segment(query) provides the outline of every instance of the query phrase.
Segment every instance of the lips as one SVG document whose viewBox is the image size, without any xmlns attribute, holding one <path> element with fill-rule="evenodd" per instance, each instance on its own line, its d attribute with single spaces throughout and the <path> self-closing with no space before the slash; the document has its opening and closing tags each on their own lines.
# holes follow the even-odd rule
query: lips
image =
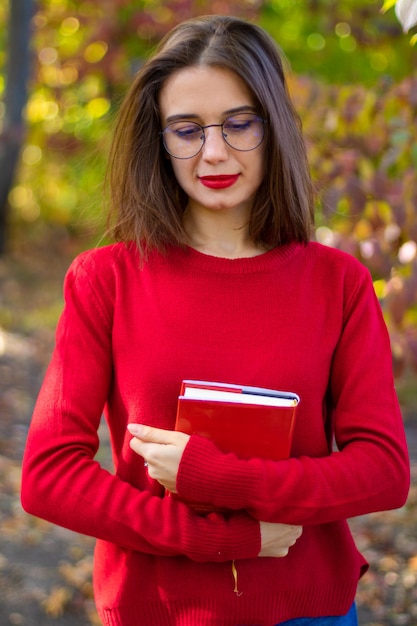
<svg viewBox="0 0 417 626">
<path fill-rule="evenodd" d="M 231 186 L 239 179 L 239 174 L 235 174 L 233 175 L 226 175 L 204 176 L 199 178 L 200 182 L 205 186 L 212 189 L 223 189 Z"/>
</svg>

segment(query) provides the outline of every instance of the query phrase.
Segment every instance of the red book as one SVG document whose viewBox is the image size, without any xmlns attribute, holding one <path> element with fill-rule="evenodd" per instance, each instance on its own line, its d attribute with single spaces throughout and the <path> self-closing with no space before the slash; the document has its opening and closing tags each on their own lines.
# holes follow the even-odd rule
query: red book
<svg viewBox="0 0 417 626">
<path fill-rule="evenodd" d="M 257 458 L 276 460 L 288 458 L 290 454 L 295 421 L 296 410 L 300 397 L 294 393 L 255 387 L 249 387 L 222 383 L 191 380 L 184 380 L 178 400 L 175 430 L 191 434 L 197 434 L 209 438 L 222 452 L 232 452 L 242 459 Z M 196 502 L 186 502 L 203 515 L 213 510 L 210 506 Z"/>
<path fill-rule="evenodd" d="M 299 402 L 298 394 L 255 387 L 250 387 L 213 382 L 189 380 L 185 380 L 182 384 L 178 403 L 175 429 L 190 434 L 197 434 L 209 438 L 222 452 L 234 452 L 239 458 L 248 459 L 253 457 L 275 460 L 289 458 L 295 422 L 296 409 Z"/>
</svg>

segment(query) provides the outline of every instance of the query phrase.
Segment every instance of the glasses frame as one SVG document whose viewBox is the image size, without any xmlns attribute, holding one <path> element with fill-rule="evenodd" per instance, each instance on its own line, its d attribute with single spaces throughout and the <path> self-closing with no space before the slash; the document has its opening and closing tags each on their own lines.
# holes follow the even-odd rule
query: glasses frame
<svg viewBox="0 0 417 626">
<path fill-rule="evenodd" d="M 228 116 L 221 124 L 211 124 L 202 126 L 193 120 L 183 120 L 184 122 L 188 122 L 194 124 L 200 128 L 202 132 L 201 140 L 201 144 L 198 150 L 193 155 L 185 157 L 180 157 L 170 152 L 165 141 L 165 133 L 170 126 L 176 122 L 172 122 L 169 124 L 159 133 L 162 138 L 164 148 L 171 157 L 182 160 L 185 160 L 193 158 L 199 154 L 203 148 L 206 140 L 205 129 L 217 127 L 222 129 L 221 134 L 223 139 L 228 146 L 234 150 L 241 152 L 248 152 L 254 150 L 260 146 L 264 140 L 266 120 L 262 117 L 254 113 L 240 113 Z M 229 120 L 241 115 L 249 115 L 247 114 L 253 115 L 262 125 L 262 136 L 258 144 L 252 148 L 244 149 L 236 148 L 227 141 L 227 135 L 224 131 L 224 126 Z"/>
</svg>

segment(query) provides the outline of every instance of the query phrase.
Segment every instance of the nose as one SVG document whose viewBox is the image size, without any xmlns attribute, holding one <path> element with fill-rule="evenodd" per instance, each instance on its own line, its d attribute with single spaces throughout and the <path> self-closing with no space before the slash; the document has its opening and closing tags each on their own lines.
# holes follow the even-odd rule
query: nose
<svg viewBox="0 0 417 626">
<path fill-rule="evenodd" d="M 206 127 L 204 131 L 205 140 L 202 149 L 202 158 L 209 162 L 218 162 L 225 161 L 228 157 L 228 147 L 222 135 L 222 128 L 216 126 L 210 127 Z"/>
</svg>

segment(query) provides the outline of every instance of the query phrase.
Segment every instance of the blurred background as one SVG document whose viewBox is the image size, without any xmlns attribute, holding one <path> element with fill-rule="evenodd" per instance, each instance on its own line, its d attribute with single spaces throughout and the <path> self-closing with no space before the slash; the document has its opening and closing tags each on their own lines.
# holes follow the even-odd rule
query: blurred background
<svg viewBox="0 0 417 626">
<path fill-rule="evenodd" d="M 405 33 L 394 10 L 395 0 L 243 0 L 239 1 L 179 0 L 165 3 L 155 0 L 0 0 L 0 588 L 0 623 L 30 626 L 98 624 L 91 595 L 92 541 L 24 515 L 19 504 L 20 462 L 33 405 L 53 346 L 55 324 L 62 307 L 62 279 L 72 258 L 84 249 L 106 243 L 102 185 L 112 121 L 132 77 L 161 38 L 173 25 L 187 18 L 208 13 L 234 14 L 258 23 L 272 35 L 290 60 L 290 88 L 303 124 L 316 192 L 316 240 L 354 254 L 370 269 L 391 336 L 394 369 L 413 461 L 413 485 L 407 505 L 402 510 L 351 520 L 357 543 L 372 565 L 360 586 L 358 600 L 362 626 L 417 625 L 416 459 L 417 444 L 417 28 Z M 100 461 L 109 463 L 108 438 L 103 428 Z"/>
</svg>

